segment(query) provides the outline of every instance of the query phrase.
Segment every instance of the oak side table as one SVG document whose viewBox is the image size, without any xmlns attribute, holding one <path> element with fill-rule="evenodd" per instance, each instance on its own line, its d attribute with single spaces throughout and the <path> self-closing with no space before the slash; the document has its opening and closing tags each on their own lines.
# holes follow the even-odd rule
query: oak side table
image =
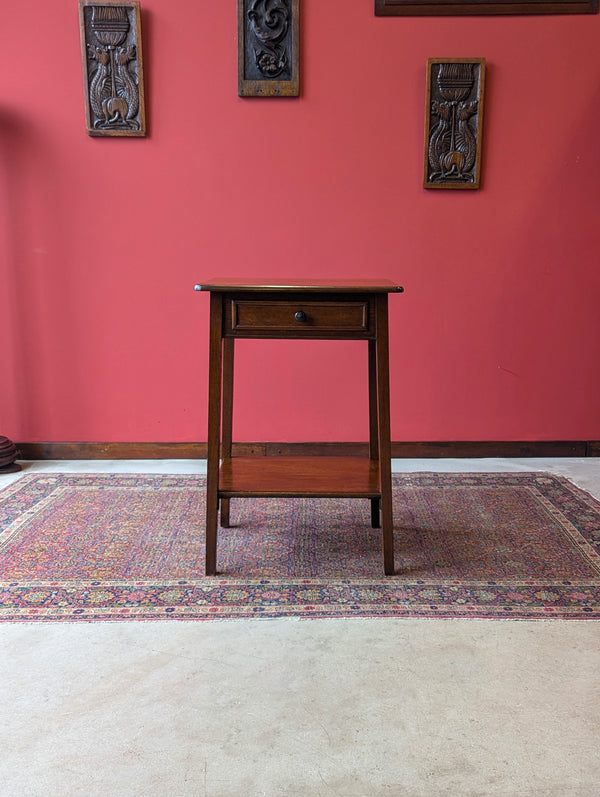
<svg viewBox="0 0 600 797">
<path fill-rule="evenodd" d="M 210 292 L 209 388 L 206 515 L 206 575 L 216 575 L 217 527 L 220 502 L 222 528 L 229 526 L 229 502 L 232 497 L 343 497 L 371 499 L 371 527 L 382 529 L 384 571 L 387 576 L 394 573 L 389 384 L 388 294 L 404 290 L 388 280 L 361 280 L 331 281 L 325 280 L 272 282 L 257 280 L 214 279 L 195 286 L 195 290 Z M 234 344 L 237 338 L 256 339 L 295 339 L 364 340 L 368 342 L 369 435 L 369 456 L 303 457 L 256 456 L 232 457 L 233 380 Z"/>
</svg>

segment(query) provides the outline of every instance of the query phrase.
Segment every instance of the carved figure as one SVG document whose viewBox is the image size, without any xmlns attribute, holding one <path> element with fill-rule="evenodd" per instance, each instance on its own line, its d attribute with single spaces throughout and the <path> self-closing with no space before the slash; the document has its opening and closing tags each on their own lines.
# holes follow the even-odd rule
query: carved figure
<svg viewBox="0 0 600 797">
<path fill-rule="evenodd" d="M 132 122 L 138 111 L 139 107 L 139 91 L 135 80 L 129 70 L 128 64 L 136 59 L 136 48 L 134 44 L 127 47 L 123 47 L 118 49 L 115 56 L 117 71 L 117 81 L 119 96 L 127 100 L 128 110 L 126 117 L 128 121 Z"/>
<path fill-rule="evenodd" d="M 96 45 L 88 45 L 88 53 L 91 58 L 98 62 L 98 67 L 91 78 L 89 93 L 91 107 L 94 115 L 98 119 L 102 117 L 103 113 L 102 105 L 104 88 L 109 71 L 110 56 L 107 50 Z"/>
</svg>

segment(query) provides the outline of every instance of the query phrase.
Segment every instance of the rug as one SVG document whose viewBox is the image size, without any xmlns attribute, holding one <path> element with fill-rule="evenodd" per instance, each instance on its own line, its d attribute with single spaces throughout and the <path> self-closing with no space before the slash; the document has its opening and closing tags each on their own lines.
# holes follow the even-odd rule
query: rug
<svg viewBox="0 0 600 797">
<path fill-rule="evenodd" d="M 420 473 L 393 477 L 396 575 L 383 576 L 380 530 L 370 529 L 370 501 L 354 499 L 231 499 L 231 528 L 219 529 L 218 577 L 204 577 L 203 529 L 205 481 L 193 476 L 28 474 L 0 491 L 0 621 L 195 620 L 260 617 L 439 617 L 600 619 L 600 503 L 564 478 L 541 474 L 444 474 Z"/>
</svg>

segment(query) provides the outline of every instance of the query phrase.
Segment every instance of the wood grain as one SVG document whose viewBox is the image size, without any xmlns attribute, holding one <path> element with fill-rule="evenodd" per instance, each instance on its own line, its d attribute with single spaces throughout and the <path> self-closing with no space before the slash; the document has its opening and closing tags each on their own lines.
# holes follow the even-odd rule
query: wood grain
<svg viewBox="0 0 600 797">
<path fill-rule="evenodd" d="M 600 456 L 600 441 L 392 441 L 392 458 L 433 458 L 470 458 L 593 457 Z M 205 442 L 66 442 L 58 441 L 32 442 L 23 441 L 15 443 L 21 453 L 19 460 L 108 460 L 141 459 L 156 460 L 179 459 L 205 459 L 207 455 L 207 446 Z M 329 442 L 311 441 L 307 442 L 233 442 L 232 452 L 234 456 L 369 456 L 369 442 Z"/>
<path fill-rule="evenodd" d="M 358 292 L 383 293 L 403 292 L 403 287 L 387 279 L 356 279 L 342 280 L 320 279 L 293 279 L 251 278 L 218 278 L 207 280 L 197 284 L 194 290 L 203 291 L 234 292 L 238 291 L 267 293 L 276 292 L 297 292 L 308 291 L 312 293 L 354 293 Z"/>
<path fill-rule="evenodd" d="M 380 491 L 378 463 L 367 457 L 279 457 L 275 458 L 235 457 L 222 463 L 220 471 L 219 494 L 225 497 L 246 496 L 255 497 L 358 497 L 370 498 L 379 496 Z"/>
</svg>

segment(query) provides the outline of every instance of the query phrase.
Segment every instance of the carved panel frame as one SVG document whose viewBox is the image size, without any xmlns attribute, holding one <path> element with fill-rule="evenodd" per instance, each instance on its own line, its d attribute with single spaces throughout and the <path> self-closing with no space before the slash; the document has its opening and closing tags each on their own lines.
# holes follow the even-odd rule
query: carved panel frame
<svg viewBox="0 0 600 797">
<path fill-rule="evenodd" d="M 299 97 L 299 0 L 237 0 L 238 18 L 238 96 L 243 97 Z"/>
<path fill-rule="evenodd" d="M 426 97 L 423 188 L 476 189 L 480 187 L 481 156 L 485 75 L 485 58 L 429 58 L 427 64 L 427 86 Z"/>
<path fill-rule="evenodd" d="M 140 3 L 136 0 L 79 0 L 80 29 L 87 133 L 91 136 L 146 136 L 146 128 Z"/>
<path fill-rule="evenodd" d="M 553 14 L 598 14 L 599 0 L 453 0 L 375 0 L 375 16 L 452 16 L 481 15 L 530 15 Z"/>
</svg>

